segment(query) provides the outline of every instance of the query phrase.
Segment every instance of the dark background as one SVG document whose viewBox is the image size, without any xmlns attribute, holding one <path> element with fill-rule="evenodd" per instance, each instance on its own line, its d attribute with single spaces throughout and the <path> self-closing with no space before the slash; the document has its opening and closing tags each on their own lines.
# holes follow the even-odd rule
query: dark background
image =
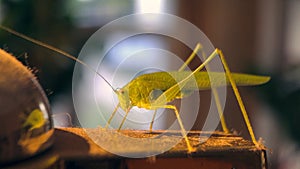
<svg viewBox="0 0 300 169">
<path fill-rule="evenodd" d="M 263 86 L 252 88 L 242 88 L 241 92 L 250 115 L 257 137 L 262 137 L 266 144 L 273 152 L 270 156 L 271 168 L 300 168 L 300 163 L 296 159 L 300 158 L 298 148 L 300 140 L 300 128 L 298 124 L 300 117 L 300 87 L 300 73 L 299 69 L 300 55 L 300 33 L 299 15 L 300 3 L 295 0 L 282 1 L 278 0 L 255 1 L 244 1 L 234 0 L 230 1 L 214 0 L 197 1 L 193 0 L 186 1 L 182 0 L 164 1 L 162 12 L 175 14 L 191 22 L 200 28 L 208 37 L 216 47 L 222 49 L 232 70 L 236 72 L 254 73 L 268 75 L 273 78 L 269 83 Z M 4 25 L 29 36 L 50 44 L 76 56 L 87 39 L 98 29 L 107 23 L 122 16 L 137 12 L 137 2 L 128 0 L 117 1 L 71 0 L 60 1 L 56 0 L 35 1 L 31 0 L 0 0 L 0 22 Z M 72 114 L 74 110 L 72 102 L 71 90 L 74 61 L 63 57 L 58 54 L 19 38 L 0 30 L 0 47 L 12 53 L 35 72 L 49 99 L 54 113 L 59 112 L 64 112 Z M 229 92 L 225 113 L 231 128 L 235 128 L 240 133 L 248 138 L 242 118 L 235 115 L 230 117 L 231 112 L 239 111 L 232 93 Z M 175 46 L 178 56 L 188 56 L 191 49 L 179 49 Z M 78 125 L 76 117 L 72 117 L 73 124 Z M 200 63 L 193 63 L 190 68 L 194 68 Z"/>
</svg>

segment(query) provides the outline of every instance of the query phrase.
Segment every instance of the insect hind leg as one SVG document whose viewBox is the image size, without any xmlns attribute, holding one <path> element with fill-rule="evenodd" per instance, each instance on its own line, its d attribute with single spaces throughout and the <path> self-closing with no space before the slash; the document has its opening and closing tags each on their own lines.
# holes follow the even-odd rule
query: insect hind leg
<svg viewBox="0 0 300 169">
<path fill-rule="evenodd" d="M 216 104 L 217 110 L 219 114 L 222 128 L 225 133 L 229 133 L 229 130 L 226 123 L 223 112 L 220 99 L 218 92 L 216 88 L 217 87 L 211 86 L 211 88 L 214 98 Z M 207 59 L 206 54 L 203 49 L 202 45 L 199 44 L 201 43 L 199 43 L 196 45 L 201 47 L 198 48 L 200 48 L 199 50 L 201 51 L 203 59 Z M 206 70 L 209 71 L 210 71 L 210 66 L 208 65 L 206 65 Z M 217 50 L 218 49 L 214 50 L 217 51 Z"/>
<path fill-rule="evenodd" d="M 179 69 L 178 71 L 183 71 L 189 64 L 194 58 L 196 55 L 198 51 L 202 49 L 202 45 L 199 43 L 198 42 L 192 53 L 184 63 Z"/>
<path fill-rule="evenodd" d="M 213 86 L 212 88 L 212 92 L 214 96 L 214 98 L 217 108 L 220 118 L 222 128 L 225 133 L 229 133 L 229 131 L 224 117 L 222 107 L 221 105 L 219 96 L 217 91 Z M 203 49 L 203 46 L 199 43 L 198 42 L 192 53 L 181 67 L 180 67 L 178 71 L 183 71 L 194 58 L 198 52 L 199 51 L 200 51 L 204 60 L 207 58 L 205 53 Z M 206 70 L 209 71 L 209 66 L 207 63 L 206 68 Z"/>
<path fill-rule="evenodd" d="M 217 49 L 216 50 L 217 52 L 220 57 L 221 60 L 225 70 L 226 74 L 227 77 L 230 83 L 236 98 L 243 116 L 244 119 L 249 133 L 253 143 L 257 146 L 259 146 L 259 145 L 255 137 L 250 121 L 248 115 L 241 97 L 236 84 L 232 77 L 231 73 L 229 69 L 229 67 L 221 50 Z"/>
</svg>

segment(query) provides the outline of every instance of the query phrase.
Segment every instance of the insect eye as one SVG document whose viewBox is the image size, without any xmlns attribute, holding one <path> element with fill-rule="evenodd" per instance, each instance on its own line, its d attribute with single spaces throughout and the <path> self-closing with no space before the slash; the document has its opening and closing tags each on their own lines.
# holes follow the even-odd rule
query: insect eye
<svg viewBox="0 0 300 169">
<path fill-rule="evenodd" d="M 119 93 L 124 94 L 125 93 L 124 90 L 120 89 L 118 91 Z"/>
</svg>

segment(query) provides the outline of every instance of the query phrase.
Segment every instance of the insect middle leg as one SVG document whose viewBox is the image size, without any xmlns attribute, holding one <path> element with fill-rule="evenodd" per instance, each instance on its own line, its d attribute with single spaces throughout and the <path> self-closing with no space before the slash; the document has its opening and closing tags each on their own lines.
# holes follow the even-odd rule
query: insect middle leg
<svg viewBox="0 0 300 169">
<path fill-rule="evenodd" d="M 178 121 L 179 125 L 181 129 L 182 136 L 183 136 L 187 145 L 188 151 L 190 153 L 195 152 L 196 150 L 196 149 L 192 147 L 189 140 L 188 141 L 187 133 L 182 122 L 181 118 L 177 109 L 176 106 L 172 105 L 164 105 L 156 108 L 161 108 L 172 109 L 174 112 Z"/>
<path fill-rule="evenodd" d="M 157 109 L 155 109 L 153 115 L 150 125 L 150 130 L 149 128 L 150 132 L 152 132 L 153 126 L 153 125 L 157 111 Z"/>
</svg>

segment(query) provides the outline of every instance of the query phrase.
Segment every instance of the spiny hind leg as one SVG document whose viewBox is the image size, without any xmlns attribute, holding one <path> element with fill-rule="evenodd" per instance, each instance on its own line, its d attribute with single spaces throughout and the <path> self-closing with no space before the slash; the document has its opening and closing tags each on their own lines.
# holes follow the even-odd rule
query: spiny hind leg
<svg viewBox="0 0 300 169">
<path fill-rule="evenodd" d="M 214 57 L 218 56 L 217 51 L 214 51 L 201 65 L 185 78 L 176 84 L 167 89 L 167 90 L 152 102 L 153 107 L 160 108 L 165 108 L 161 106 L 154 106 L 156 105 L 160 105 L 163 103 L 167 103 L 166 100 L 166 98 L 173 99 L 171 98 L 176 98 L 176 97 L 179 93 L 181 89 L 179 88 L 184 87 L 184 86 L 193 76 L 196 72 L 198 72 L 206 66 Z"/>
<path fill-rule="evenodd" d="M 248 115 L 241 97 L 235 82 L 232 77 L 231 73 L 229 69 L 229 67 L 221 50 L 217 49 L 216 50 L 220 57 L 226 73 L 227 78 L 228 78 L 234 92 L 235 96 L 237 100 L 241 111 L 246 124 L 248 130 L 251 138 L 253 142 L 256 146 L 260 146 L 259 145 L 255 137 L 250 121 Z"/>
<path fill-rule="evenodd" d="M 212 88 L 212 92 L 214 96 L 214 98 L 220 118 L 222 128 L 225 133 L 229 133 L 229 132 L 225 119 L 223 115 L 223 112 L 219 96 L 217 91 L 213 86 Z M 204 60 L 206 60 L 207 59 L 206 54 L 203 49 L 203 46 L 199 43 L 198 42 L 195 48 L 192 53 L 182 66 L 180 68 L 178 71 L 183 71 L 194 58 L 196 55 L 198 51 L 200 51 Z M 208 63 L 206 66 L 207 72 L 210 69 Z M 213 53 L 215 56 L 213 56 L 214 58 L 217 54 L 216 49 Z"/>
<path fill-rule="evenodd" d="M 185 130 L 180 117 L 178 111 L 174 105 L 162 105 L 162 103 L 166 103 L 166 97 L 169 98 L 175 98 L 178 93 L 180 92 L 180 88 L 178 88 L 178 85 L 185 85 L 188 80 L 197 72 L 198 72 L 205 67 L 204 66 L 208 64 L 214 57 L 218 56 L 217 50 L 216 50 L 198 67 L 189 75 L 183 80 L 174 85 L 167 90 L 152 103 L 153 107 L 151 108 L 164 108 L 173 109 L 175 113 L 178 120 L 179 124 L 181 128 L 182 134 L 187 144 L 187 145 L 189 152 L 192 152 L 196 150 L 191 146 L 186 134 L 186 130 Z"/>
<path fill-rule="evenodd" d="M 214 98 L 215 104 L 216 102 L 217 109 L 220 119 L 222 128 L 225 133 L 229 133 L 229 129 L 228 128 L 223 114 L 223 110 L 221 104 L 220 98 L 217 90 L 214 86 L 211 86 L 211 88 Z M 199 43 L 197 44 L 200 46 L 200 50 L 202 54 L 203 59 L 205 60 L 207 57 L 205 52 L 204 51 L 202 45 L 201 47 Z M 210 66 L 208 65 L 206 65 L 206 69 L 209 73 L 210 69 Z"/>
<path fill-rule="evenodd" d="M 118 103 L 118 104 L 115 108 L 110 117 L 105 126 L 105 128 L 108 128 L 109 124 L 110 126 L 111 121 L 113 118 L 116 112 L 120 106 L 120 103 Z"/>
<path fill-rule="evenodd" d="M 177 109 L 174 105 L 165 105 L 160 108 L 162 108 L 173 109 L 175 113 L 177 119 L 180 126 L 182 135 L 184 138 L 186 142 L 189 154 L 190 153 L 195 152 L 196 150 L 196 149 L 192 147 L 189 140 L 188 141 L 187 133 L 185 129 L 181 119 L 179 113 Z"/>
<path fill-rule="evenodd" d="M 152 132 L 153 126 L 153 125 L 157 111 L 157 109 L 155 109 L 153 115 L 150 125 L 149 131 Z"/>
<path fill-rule="evenodd" d="M 192 53 L 185 62 L 179 69 L 178 71 L 183 71 L 189 64 L 194 58 L 199 50 L 200 49 L 202 49 L 202 46 L 199 42 L 194 49 Z"/>
</svg>

